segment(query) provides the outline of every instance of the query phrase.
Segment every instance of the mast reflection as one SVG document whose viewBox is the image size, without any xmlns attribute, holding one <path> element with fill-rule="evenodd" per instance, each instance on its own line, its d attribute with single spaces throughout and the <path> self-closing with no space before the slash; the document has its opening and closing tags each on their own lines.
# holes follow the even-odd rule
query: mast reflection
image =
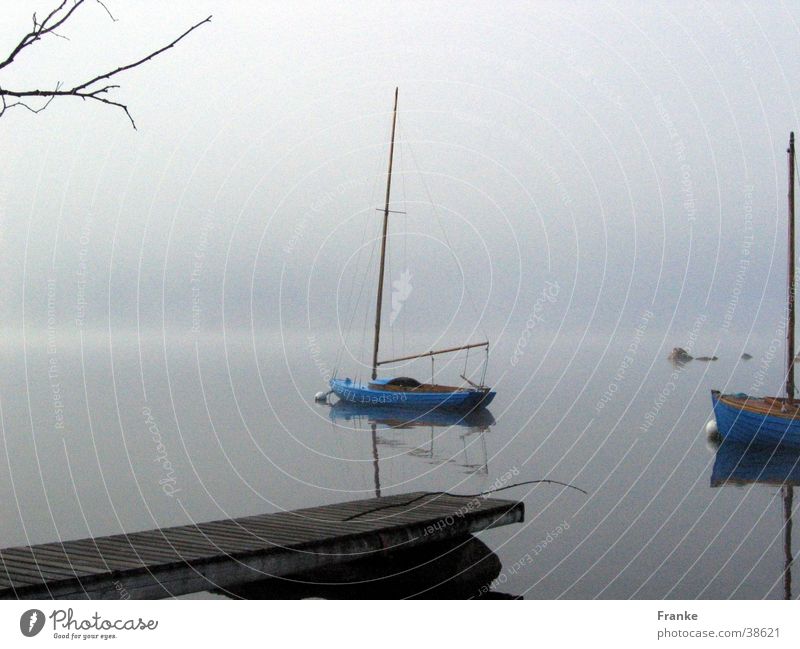
<svg viewBox="0 0 800 649">
<path fill-rule="evenodd" d="M 495 419 L 487 408 L 467 413 L 452 412 L 441 410 L 422 411 L 418 409 L 404 409 L 395 407 L 361 405 L 340 401 L 330 407 L 330 419 L 336 425 L 345 426 L 358 430 L 369 430 L 371 434 L 375 489 L 376 497 L 381 495 L 379 446 L 409 447 L 405 454 L 441 463 L 454 461 L 470 474 L 489 475 L 488 454 L 485 435 L 495 423 Z M 456 460 L 446 454 L 442 457 L 436 456 L 436 441 L 448 433 L 448 429 L 454 429 L 461 441 L 461 450 L 454 454 L 460 457 Z M 379 430 L 390 431 L 429 429 L 430 434 L 423 444 L 415 444 L 413 439 L 393 439 L 380 434 Z"/>
<path fill-rule="evenodd" d="M 717 449 L 711 480 L 711 487 L 716 488 L 728 485 L 741 485 L 760 484 L 781 487 L 784 520 L 783 533 L 784 558 L 783 573 L 784 599 L 792 599 L 792 570 L 793 558 L 791 537 L 792 531 L 793 497 L 794 487 L 800 484 L 800 450 L 794 449 L 761 447 L 757 448 L 724 441 Z"/>
</svg>

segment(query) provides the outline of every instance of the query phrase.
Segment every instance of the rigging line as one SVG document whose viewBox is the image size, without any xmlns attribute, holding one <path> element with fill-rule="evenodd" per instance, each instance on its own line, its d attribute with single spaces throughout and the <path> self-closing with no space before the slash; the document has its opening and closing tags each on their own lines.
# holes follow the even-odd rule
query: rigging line
<svg viewBox="0 0 800 649">
<path fill-rule="evenodd" d="M 386 279 L 390 288 L 389 294 L 391 302 L 391 297 L 394 291 L 393 286 L 392 259 L 392 247 L 390 244 L 391 238 L 391 234 L 387 231 L 387 243 L 385 251 L 385 271 L 387 276 Z M 389 326 L 389 344 L 393 357 L 395 350 L 394 326 Z M 384 290 L 385 292 L 386 281 L 384 283 Z M 391 319 L 391 310 L 389 316 Z"/>
<path fill-rule="evenodd" d="M 389 291 L 390 306 L 392 307 L 390 311 L 390 320 L 391 318 L 391 314 L 394 308 L 391 302 L 394 291 L 392 246 L 390 244 L 392 238 L 391 233 L 387 232 L 387 244 L 385 254 L 385 265 Z M 393 357 L 395 354 L 395 344 L 394 325 L 389 325 L 389 344 Z"/>
<path fill-rule="evenodd" d="M 465 350 L 464 361 L 464 367 L 462 377 L 465 378 L 470 378 L 478 373 L 481 367 L 480 363 L 476 368 L 476 369 L 468 373 L 469 365 L 468 366 L 470 352 L 472 348 L 468 348 Z M 453 360 L 454 363 L 462 357 L 458 353 L 454 353 Z"/>
<path fill-rule="evenodd" d="M 355 267 L 356 271 L 352 275 L 350 279 L 350 287 L 348 291 L 348 297 L 345 303 L 349 308 L 352 304 L 352 300 L 355 289 L 355 279 L 358 274 L 358 270 L 361 264 L 362 249 L 364 245 L 364 241 L 366 237 L 367 228 L 362 228 L 362 238 L 358 250 Z M 343 333 L 337 354 L 336 366 L 338 367 L 345 346 L 347 342 L 347 337 L 351 335 L 352 327 L 354 316 L 357 310 L 353 304 L 347 323 L 345 330 Z M 360 300 L 360 294 L 358 299 Z"/>
<path fill-rule="evenodd" d="M 571 484 L 549 479 L 539 479 L 520 482 L 505 486 L 480 492 L 475 494 L 457 494 L 445 491 L 431 491 L 425 492 L 405 502 L 388 504 L 380 506 L 361 512 L 352 515 L 344 519 L 343 522 L 352 520 L 368 514 L 377 512 L 382 510 L 411 505 L 429 496 L 446 496 L 470 498 L 477 498 L 484 497 L 490 494 L 525 485 L 543 483 L 552 484 L 576 490 L 588 496 L 588 491 Z"/>
<path fill-rule="evenodd" d="M 408 208 L 405 178 L 405 167 L 403 159 L 403 146 L 399 148 L 400 154 L 401 172 L 400 176 L 401 184 L 401 193 L 403 208 L 403 230 L 405 234 L 403 240 L 403 263 L 405 272 L 409 272 L 407 248 L 409 234 L 408 225 Z M 405 352 L 407 348 L 406 343 L 407 318 L 404 317 L 401 323 L 402 341 L 402 348 Z M 405 141 L 401 139 L 401 142 Z"/>
<path fill-rule="evenodd" d="M 358 312 L 364 290 L 364 282 L 361 282 L 361 284 L 357 298 L 356 303 L 351 306 L 351 310 L 350 319 L 348 325 L 348 329 L 344 336 L 352 336 L 352 329 L 356 313 Z M 367 266 L 365 272 L 367 274 L 372 265 L 374 257 L 374 246 L 371 248 L 369 257 L 367 260 Z M 364 335 L 366 327 L 366 322 L 362 330 L 362 340 L 359 355 L 363 355 Z M 352 277 L 353 283 L 359 277 L 358 267 L 357 267 L 354 272 Z M 370 231 L 367 226 L 364 230 L 366 239 L 366 233 Z M 365 311 L 365 321 L 366 319 L 366 310 Z"/>
<path fill-rule="evenodd" d="M 358 301 L 354 307 L 353 314 L 354 316 L 360 305 L 367 283 L 363 279 L 371 275 L 372 265 L 376 255 L 377 245 L 372 245 L 370 253 L 369 261 L 361 282 Z M 367 323 L 371 310 L 367 308 L 364 309 L 361 342 L 359 352 L 359 357 L 364 359 L 366 350 Z M 378 184 L 378 180 L 383 178 L 385 174 L 381 173 L 380 168 L 383 163 L 382 155 L 376 156 L 376 165 L 374 177 L 373 194 L 370 201 L 374 203 L 375 193 Z M 374 241 L 378 241 L 380 236 L 381 228 L 381 222 L 377 219 L 373 219 L 373 228 L 375 232 Z M 370 230 L 367 226 L 366 230 Z"/>
<path fill-rule="evenodd" d="M 398 136 L 401 146 L 398 147 L 398 151 L 400 160 L 400 189 L 401 201 L 403 206 L 402 213 L 402 229 L 404 234 L 403 238 L 402 261 L 403 272 L 409 272 L 407 246 L 409 234 L 408 227 L 408 207 L 406 194 L 405 173 L 405 167 L 403 157 L 403 134 L 400 129 L 403 125 L 398 122 Z M 404 352 L 407 348 L 406 343 L 407 318 L 403 317 L 401 321 L 401 348 Z"/>
<path fill-rule="evenodd" d="M 364 283 L 362 282 L 356 304 L 352 306 L 347 328 L 342 338 L 337 355 L 337 361 L 336 363 L 337 369 L 347 342 L 347 337 L 351 335 L 352 328 L 356 313 L 363 293 Z M 362 230 L 362 235 L 358 250 L 356 262 L 355 271 L 352 275 L 346 304 L 350 305 L 352 301 L 356 280 L 360 268 L 363 249 L 369 228 L 365 226 Z M 374 167 L 372 188 L 370 194 L 369 201 L 369 205 L 373 204 L 375 199 L 378 183 L 378 177 L 380 158 L 376 156 Z M 372 257 L 374 253 L 374 247 L 372 247 L 370 257 L 367 263 L 369 267 Z"/>
<path fill-rule="evenodd" d="M 361 341 L 359 351 L 359 357 L 364 358 L 366 347 L 366 338 L 368 326 L 368 320 L 370 313 L 370 309 L 365 308 L 363 311 L 363 319 Z M 371 252 L 368 266 L 364 277 L 370 276 L 373 263 L 372 263 L 375 256 L 375 246 L 373 246 Z M 367 282 L 363 280 L 359 297 L 362 294 Z"/>
<path fill-rule="evenodd" d="M 459 269 L 465 289 L 465 294 L 476 322 L 476 327 L 480 327 L 481 333 L 485 339 L 489 339 L 485 331 L 480 323 L 477 310 L 473 302 L 469 289 L 469 284 L 453 248 L 438 212 L 437 205 L 433 200 L 425 175 L 422 171 L 418 163 L 409 136 L 408 146 L 413 162 L 419 173 L 435 218 L 443 233 L 447 246 Z"/>
<path fill-rule="evenodd" d="M 390 251 L 387 245 L 388 232 L 382 230 L 381 239 L 381 257 L 379 273 L 379 278 L 378 297 L 376 311 L 375 346 L 373 350 L 373 354 L 377 355 L 378 337 L 378 331 L 383 320 L 382 305 L 383 301 L 382 297 L 385 285 L 384 276 L 386 266 L 389 266 L 390 282 L 391 280 L 391 270 Z M 389 151 L 389 165 L 387 174 L 385 175 L 387 179 L 386 200 L 385 209 L 379 210 L 384 212 L 384 218 L 381 224 L 388 227 L 388 216 L 385 212 L 388 212 L 389 205 L 394 145 L 396 138 L 397 112 L 397 88 L 395 94 L 395 107 L 393 115 L 391 138 L 391 145 Z M 373 364 L 372 372 L 375 372 L 376 368 Z M 373 357 L 373 361 L 378 360 Z"/>
<path fill-rule="evenodd" d="M 390 288 L 389 296 L 394 296 L 395 291 L 393 271 L 392 255 L 393 247 L 387 241 L 386 254 L 386 269 L 388 272 L 388 285 Z M 400 123 L 400 117 L 399 112 L 395 119 L 395 149 L 400 159 L 400 174 L 401 180 L 403 175 L 402 170 L 402 146 L 400 146 L 400 133 L 399 129 Z M 390 323 L 389 332 L 389 340 L 392 356 L 396 356 L 396 340 L 394 323 Z M 392 303 L 390 313 L 390 321 L 396 305 Z M 397 170 L 393 170 L 393 177 L 397 174 Z M 391 235 L 387 234 L 390 242 L 391 240 Z M 395 314 L 395 318 L 399 315 L 400 314 Z"/>
<path fill-rule="evenodd" d="M 798 184 L 800 184 L 800 165 L 795 165 L 795 174 L 797 181 Z"/>
<path fill-rule="evenodd" d="M 364 278 L 371 275 L 371 271 L 375 257 L 376 245 L 371 246 L 370 254 L 364 276 L 362 279 L 357 302 L 353 307 L 352 313 L 353 319 L 358 310 L 366 285 Z M 370 310 L 365 308 L 363 311 L 363 320 L 361 332 L 361 340 L 358 354 L 359 358 L 364 358 L 366 341 L 367 327 L 367 322 Z M 374 222 L 373 229 L 378 227 L 377 221 Z M 369 220 L 365 229 L 369 232 Z M 372 239 L 377 239 L 377 233 Z"/>
<path fill-rule="evenodd" d="M 386 263 L 388 279 L 388 285 L 390 288 L 390 301 L 394 291 L 394 283 L 392 269 L 392 260 L 390 246 L 387 245 L 386 256 Z M 395 356 L 396 349 L 395 344 L 395 339 L 394 326 L 389 326 L 390 347 L 393 356 Z M 392 311 L 390 311 L 390 318 L 394 307 L 392 304 Z"/>
</svg>

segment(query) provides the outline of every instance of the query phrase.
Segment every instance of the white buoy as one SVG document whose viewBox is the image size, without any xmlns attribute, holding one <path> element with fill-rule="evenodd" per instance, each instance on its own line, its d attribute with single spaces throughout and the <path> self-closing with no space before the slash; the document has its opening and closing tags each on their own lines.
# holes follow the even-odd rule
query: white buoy
<svg viewBox="0 0 800 649">
<path fill-rule="evenodd" d="M 321 391 L 317 393 L 316 393 L 314 397 L 315 401 L 318 402 L 326 402 L 328 397 L 331 392 L 330 391 L 324 392 L 326 391 Z"/>
<path fill-rule="evenodd" d="M 712 454 L 717 452 L 722 441 L 721 437 L 718 430 L 717 424 L 715 418 L 707 422 L 704 428 L 706 435 L 706 445 L 708 449 Z"/>
</svg>

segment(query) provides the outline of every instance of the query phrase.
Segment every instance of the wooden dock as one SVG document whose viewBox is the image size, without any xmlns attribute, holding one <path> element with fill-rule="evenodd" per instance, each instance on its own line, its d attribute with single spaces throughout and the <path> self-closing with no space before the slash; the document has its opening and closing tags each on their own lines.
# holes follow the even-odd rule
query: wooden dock
<svg viewBox="0 0 800 649">
<path fill-rule="evenodd" d="M 321 569 L 452 539 L 483 530 L 522 521 L 525 513 L 522 503 L 500 499 L 420 493 L 411 493 L 298 510 L 123 534 L 0 550 L 0 599 L 70 599 L 163 598 L 228 587 Z"/>
</svg>

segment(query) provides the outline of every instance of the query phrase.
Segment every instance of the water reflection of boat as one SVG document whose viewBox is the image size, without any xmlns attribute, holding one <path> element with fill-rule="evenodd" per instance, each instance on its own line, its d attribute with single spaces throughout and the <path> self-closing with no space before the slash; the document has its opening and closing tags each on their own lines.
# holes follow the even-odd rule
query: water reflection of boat
<svg viewBox="0 0 800 649">
<path fill-rule="evenodd" d="M 748 446 L 724 441 L 717 450 L 711 480 L 711 486 L 716 487 L 733 484 L 733 485 L 762 484 L 792 487 L 800 485 L 800 451 L 793 449 Z"/>
<path fill-rule="evenodd" d="M 751 446 L 724 441 L 717 450 L 711 478 L 711 487 L 715 488 L 728 485 L 740 485 L 761 484 L 781 487 L 782 494 L 784 523 L 784 565 L 783 569 L 784 595 L 786 599 L 792 599 L 792 575 L 791 571 L 793 560 L 791 540 L 793 500 L 793 489 L 800 484 L 800 450 L 784 448 L 768 448 Z"/>
<path fill-rule="evenodd" d="M 357 405 L 342 400 L 330 406 L 329 415 L 333 425 L 346 425 L 356 429 L 369 430 L 371 434 L 374 471 L 375 494 L 381 496 L 379 446 L 397 447 L 410 446 L 405 454 L 441 464 L 453 461 L 471 474 L 488 475 L 488 454 L 485 435 L 495 423 L 495 419 L 487 409 L 474 410 L 468 413 L 436 409 L 425 411 L 411 408 L 407 409 L 391 406 Z M 435 452 L 435 442 L 437 438 L 437 429 L 457 429 L 462 447 L 460 452 L 447 454 L 438 458 Z M 385 431 L 421 429 L 430 429 L 429 437 L 424 443 L 416 444 L 407 439 L 395 440 L 378 433 L 379 428 Z M 456 455 L 460 456 L 459 460 L 454 459 Z"/>
<path fill-rule="evenodd" d="M 405 429 L 420 427 L 450 427 L 457 426 L 486 431 L 495 424 L 495 419 L 487 409 L 476 410 L 466 413 L 455 411 L 436 409 L 424 411 L 411 408 L 406 409 L 397 406 L 359 405 L 344 401 L 339 401 L 330 407 L 330 416 L 332 420 L 351 422 L 355 424 L 375 424 L 386 428 Z"/>
</svg>

